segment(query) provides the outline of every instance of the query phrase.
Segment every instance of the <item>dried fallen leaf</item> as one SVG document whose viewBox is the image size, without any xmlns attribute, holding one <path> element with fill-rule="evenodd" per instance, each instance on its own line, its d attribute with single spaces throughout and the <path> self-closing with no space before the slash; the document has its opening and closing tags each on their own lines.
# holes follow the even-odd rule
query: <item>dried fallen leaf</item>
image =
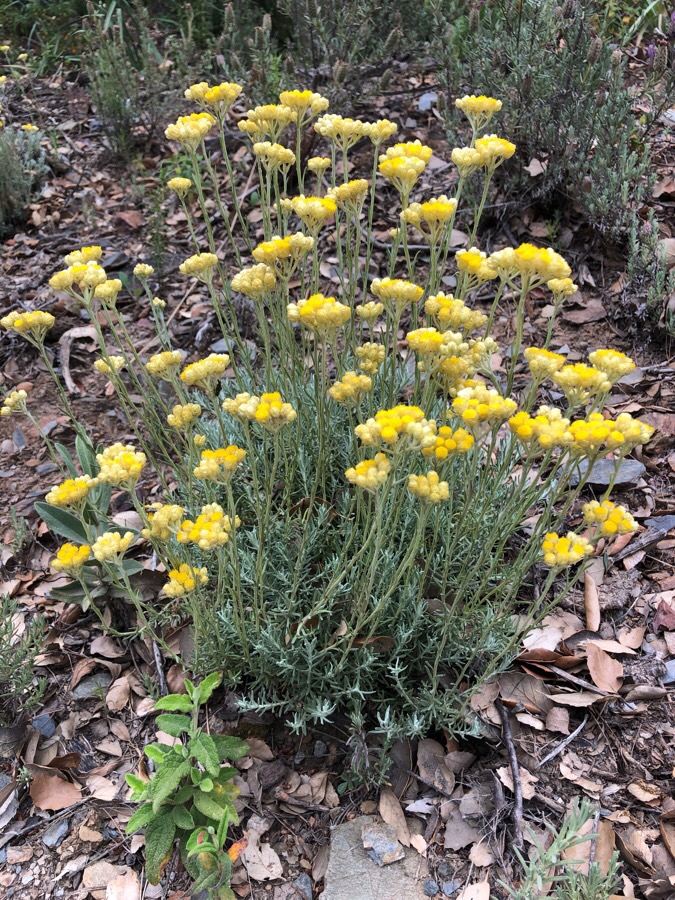
<svg viewBox="0 0 675 900">
<path fill-rule="evenodd" d="M 268 881 L 283 877 L 283 868 L 279 857 L 275 850 L 267 843 L 260 844 L 261 835 L 270 828 L 268 823 L 253 815 L 249 821 L 249 828 L 245 830 L 244 836 L 248 839 L 248 845 L 240 856 L 250 878 L 257 881 Z"/>
<path fill-rule="evenodd" d="M 61 778 L 56 775 L 52 776 L 42 773 L 35 775 L 31 782 L 30 795 L 35 806 L 39 809 L 57 811 L 70 807 L 81 799 L 81 788 L 71 782 Z"/>
<path fill-rule="evenodd" d="M 608 316 L 602 300 L 595 298 L 587 301 L 582 307 L 575 309 L 570 309 L 563 313 L 563 318 L 568 322 L 579 325 L 586 324 L 602 320 Z"/>
<path fill-rule="evenodd" d="M 471 885 L 463 889 L 461 893 L 457 896 L 457 900 L 490 900 L 490 886 L 487 880 L 483 882 Z"/>
<path fill-rule="evenodd" d="M 115 785 L 112 781 L 102 776 L 94 775 L 86 778 L 86 786 L 91 792 L 92 797 L 100 800 L 109 801 L 113 800 L 119 791 L 120 785 Z"/>
<path fill-rule="evenodd" d="M 554 702 L 568 706 L 579 707 L 585 707 L 605 699 L 603 695 L 597 694 L 587 691 L 579 691 L 577 692 L 553 694 L 551 698 Z"/>
<path fill-rule="evenodd" d="M 379 813 L 383 820 L 395 830 L 397 839 L 404 847 L 409 847 L 411 843 L 411 835 L 400 802 L 391 789 L 384 786 L 381 790 L 379 800 Z"/>
<path fill-rule="evenodd" d="M 628 792 L 642 803 L 652 806 L 657 806 L 661 803 L 662 796 L 661 792 L 657 786 L 646 782 L 642 780 L 638 780 L 628 785 Z"/>
<path fill-rule="evenodd" d="M 445 765 L 445 751 L 439 742 L 432 739 L 424 739 L 418 744 L 417 759 L 417 765 L 421 777 L 426 783 L 433 785 L 444 793 L 450 794 L 454 788 L 455 780 L 454 773 Z"/>
<path fill-rule="evenodd" d="M 595 685 L 603 690 L 612 693 L 616 693 L 623 682 L 623 666 L 619 661 L 612 658 L 594 642 L 588 642 L 586 649 L 589 672 Z"/>
<path fill-rule="evenodd" d="M 473 846 L 469 854 L 469 858 L 472 864 L 478 867 L 486 867 L 492 865 L 495 861 L 495 857 L 485 841 L 483 841 Z"/>
<path fill-rule="evenodd" d="M 113 682 L 106 695 L 106 705 L 108 709 L 114 712 L 118 712 L 126 706 L 129 700 L 131 690 L 129 681 L 126 676 L 122 676 Z"/>
<path fill-rule="evenodd" d="M 106 893 L 107 885 L 120 875 L 125 873 L 129 869 L 119 867 L 105 861 L 100 861 L 91 865 L 84 869 L 82 884 L 86 891 L 89 891 L 94 900 L 106 900 Z"/>
<path fill-rule="evenodd" d="M 559 707 L 553 707 L 547 715 L 546 722 L 546 729 L 566 735 L 570 734 L 569 723 L 569 710 Z"/>
<path fill-rule="evenodd" d="M 635 655 L 635 651 L 631 648 L 618 641 L 613 640 L 595 639 L 588 639 L 587 645 L 592 643 L 594 645 L 607 653 Z"/>
<path fill-rule="evenodd" d="M 119 875 L 114 878 L 107 884 L 106 893 L 106 900 L 140 900 L 141 896 L 141 885 L 137 874 L 132 869 L 128 869 L 125 873 Z"/>
<path fill-rule="evenodd" d="M 275 758 L 273 752 L 267 743 L 260 739 L 254 738 L 248 738 L 247 742 L 249 746 L 249 755 L 254 758 L 264 761 L 271 761 Z"/>
<path fill-rule="evenodd" d="M 586 628 L 590 631 L 598 631 L 601 623 L 601 615 L 599 603 L 599 598 L 598 587 L 595 581 L 589 572 L 585 572 L 584 577 L 584 597 L 586 621 Z"/>
<path fill-rule="evenodd" d="M 127 651 L 122 648 L 110 637 L 106 635 L 102 635 L 93 639 L 90 649 L 91 655 L 100 655 L 104 657 L 114 659 L 125 655 Z"/>
<path fill-rule="evenodd" d="M 454 803 L 453 803 L 448 816 L 444 838 L 444 849 L 457 851 L 471 844 L 477 843 L 481 838 L 481 833 L 477 828 L 464 819 Z"/>
<path fill-rule="evenodd" d="M 427 842 L 422 835 L 415 834 L 411 834 L 410 841 L 411 845 L 421 856 L 426 857 L 428 846 Z"/>
<path fill-rule="evenodd" d="M 534 784 L 540 780 L 524 768 L 520 767 L 519 772 L 522 789 L 522 795 L 524 799 L 531 799 L 535 794 Z M 502 783 L 512 792 L 514 791 L 513 777 L 511 768 L 506 766 L 496 769 L 497 773 Z"/>
</svg>

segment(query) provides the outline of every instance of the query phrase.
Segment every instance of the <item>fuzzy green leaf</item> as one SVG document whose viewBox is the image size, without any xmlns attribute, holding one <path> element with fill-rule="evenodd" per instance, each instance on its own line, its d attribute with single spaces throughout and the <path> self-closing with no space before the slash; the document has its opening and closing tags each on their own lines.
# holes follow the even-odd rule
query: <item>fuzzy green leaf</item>
<svg viewBox="0 0 675 900">
<path fill-rule="evenodd" d="M 159 767 L 157 773 L 151 783 L 151 795 L 153 799 L 153 809 L 157 812 L 163 803 L 178 787 L 183 778 L 187 776 L 190 768 L 189 761 L 181 759 L 177 754 L 168 754 Z"/>
<path fill-rule="evenodd" d="M 132 773 L 127 773 L 125 776 L 126 783 L 130 786 L 135 793 L 141 794 L 149 789 L 150 783 L 142 779 L 138 776 Z"/>
<path fill-rule="evenodd" d="M 194 805 L 201 813 L 209 818 L 219 822 L 226 811 L 213 797 L 211 794 L 207 794 L 200 792 L 196 792 L 194 798 Z"/>
<path fill-rule="evenodd" d="M 99 468 L 94 450 L 91 444 L 80 435 L 76 435 L 75 446 L 78 458 L 84 473 L 92 478 L 98 476 Z"/>
<path fill-rule="evenodd" d="M 170 694 L 155 701 L 155 710 L 171 711 L 191 712 L 193 708 L 193 704 L 187 695 L 181 694 Z"/>
<path fill-rule="evenodd" d="M 194 829 L 195 825 L 194 820 L 190 812 L 184 806 L 174 806 L 172 810 L 172 815 L 177 827 L 184 830 L 189 830 Z"/>
<path fill-rule="evenodd" d="M 206 677 L 199 685 L 197 689 L 200 705 L 205 704 L 210 698 L 215 689 L 219 686 L 222 680 L 222 675 L 217 672 Z"/>
<path fill-rule="evenodd" d="M 144 751 L 148 758 L 160 764 L 164 762 L 165 757 L 172 749 L 167 745 L 156 743 L 145 745 Z"/>
<path fill-rule="evenodd" d="M 127 824 L 126 829 L 126 834 L 132 834 L 144 827 L 155 818 L 151 803 L 146 803 L 137 810 L 132 816 Z"/>
<path fill-rule="evenodd" d="M 206 770 L 212 776 L 217 777 L 220 771 L 220 762 L 217 749 L 212 737 L 205 733 L 200 733 L 191 739 L 188 746 L 189 751 Z"/>
<path fill-rule="evenodd" d="M 70 541 L 74 541 L 81 544 L 87 543 L 87 535 L 80 521 L 71 513 L 43 502 L 39 501 L 34 504 L 35 510 L 54 533 Z"/>
<path fill-rule="evenodd" d="M 74 478 L 78 477 L 79 474 L 69 451 L 63 444 L 57 442 L 54 446 L 58 453 L 64 461 L 68 470 L 70 477 Z"/>
<path fill-rule="evenodd" d="M 171 814 L 167 813 L 156 818 L 147 826 L 145 836 L 146 841 L 145 848 L 145 870 L 148 881 L 154 885 L 159 883 L 163 869 L 171 856 L 176 828 L 175 823 Z"/>
<path fill-rule="evenodd" d="M 179 715 L 164 714 L 158 716 L 156 720 L 157 727 L 163 732 L 173 737 L 180 737 L 180 735 L 190 730 L 192 723 L 190 717 Z"/>
<path fill-rule="evenodd" d="M 250 748 L 246 742 L 237 737 L 225 735 L 211 735 L 216 747 L 220 761 L 229 760 L 235 760 L 244 756 L 248 753 Z"/>
</svg>

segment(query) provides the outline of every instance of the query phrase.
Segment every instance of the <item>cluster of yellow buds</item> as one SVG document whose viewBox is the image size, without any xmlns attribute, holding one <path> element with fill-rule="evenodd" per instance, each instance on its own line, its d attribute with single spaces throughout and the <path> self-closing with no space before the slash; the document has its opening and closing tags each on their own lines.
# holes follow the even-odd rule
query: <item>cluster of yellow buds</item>
<svg viewBox="0 0 675 900">
<path fill-rule="evenodd" d="M 24 389 L 11 392 L 4 398 L 0 407 L 0 416 L 6 417 L 15 414 L 23 414 L 27 411 L 26 402 L 28 394 Z"/>
<path fill-rule="evenodd" d="M 393 136 L 398 130 L 398 126 L 389 120 L 385 119 L 381 119 L 371 123 L 364 123 L 364 133 L 375 147 L 379 147 L 384 142 Z"/>
<path fill-rule="evenodd" d="M 347 404 L 357 404 L 363 394 L 369 392 L 372 388 L 372 380 L 368 375 L 359 374 L 354 371 L 346 371 L 340 380 L 336 381 L 328 390 L 328 395 L 337 402 Z"/>
<path fill-rule="evenodd" d="M 205 81 L 191 86 L 185 91 L 185 98 L 190 101 L 195 102 L 204 109 L 209 109 L 217 116 L 222 119 L 242 92 L 243 87 L 235 83 L 224 82 L 212 87 Z"/>
<path fill-rule="evenodd" d="M 199 360 L 185 367 L 180 375 L 181 381 L 189 387 L 196 387 L 207 393 L 213 393 L 218 381 L 223 378 L 230 364 L 230 358 L 228 354 L 220 354 L 212 353 L 203 360 Z"/>
<path fill-rule="evenodd" d="M 134 541 L 134 532 L 128 531 L 123 535 L 118 532 L 107 532 L 102 535 L 92 544 L 91 549 L 92 554 L 98 562 L 105 562 L 115 564 L 119 564 L 126 552 Z"/>
<path fill-rule="evenodd" d="M 307 165 L 308 170 L 316 174 L 319 180 L 321 179 L 323 175 L 331 166 L 331 159 L 328 157 L 320 157 L 312 157 L 308 160 Z"/>
<path fill-rule="evenodd" d="M 378 302 L 370 301 L 359 305 L 355 309 L 356 316 L 365 321 L 372 321 L 382 314 L 384 310 L 384 304 Z"/>
<path fill-rule="evenodd" d="M 143 537 L 149 540 L 156 540 L 165 541 L 170 539 L 171 535 L 178 532 L 185 512 L 184 508 L 178 505 L 170 504 L 163 504 L 158 502 L 151 505 L 148 512 L 149 527 L 142 529 L 141 533 Z"/>
<path fill-rule="evenodd" d="M 441 357 L 461 356 L 469 350 L 469 345 L 463 338 L 462 334 L 449 331 L 441 332 L 432 327 L 423 327 L 410 332 L 406 336 L 409 346 L 413 351 L 424 357 L 434 356 Z"/>
<path fill-rule="evenodd" d="M 488 176 L 506 160 L 511 158 L 515 152 L 517 146 L 509 141 L 494 135 L 487 135 L 476 140 L 472 147 L 456 148 L 452 150 L 451 158 L 462 176 L 468 176 L 478 169 L 483 168 L 487 170 Z"/>
<path fill-rule="evenodd" d="M 98 373 L 106 376 L 112 381 L 115 374 L 116 375 L 126 366 L 126 359 L 122 356 L 116 355 L 118 356 L 111 356 L 106 360 L 100 359 L 94 360 L 94 368 Z"/>
<path fill-rule="evenodd" d="M 54 326 L 55 318 L 52 314 L 42 311 L 33 311 L 22 313 L 14 311 L 0 319 L 0 325 L 7 330 L 15 333 L 33 342 L 40 344 L 44 341 L 46 334 Z"/>
<path fill-rule="evenodd" d="M 452 403 L 452 412 L 461 419 L 465 426 L 474 432 L 480 432 L 485 427 L 491 428 L 499 425 L 515 413 L 517 405 L 512 399 L 504 397 L 494 389 L 489 389 L 483 383 L 460 390 Z"/>
<path fill-rule="evenodd" d="M 253 257 L 257 263 L 263 263 L 274 268 L 279 278 L 285 281 L 289 279 L 295 271 L 299 263 L 314 247 L 314 238 L 298 232 L 284 237 L 276 236 L 258 245 L 253 251 Z"/>
<path fill-rule="evenodd" d="M 382 176 L 393 184 L 405 203 L 413 187 L 426 167 L 424 160 L 418 157 L 401 155 L 390 157 L 382 156 L 377 168 Z"/>
<path fill-rule="evenodd" d="M 441 481 L 439 475 L 435 470 L 431 470 L 425 475 L 410 474 L 408 477 L 408 482 L 407 486 L 410 493 L 422 500 L 431 504 L 435 504 L 449 499 L 449 485 L 447 481 Z"/>
<path fill-rule="evenodd" d="M 186 150 L 194 152 L 200 145 L 216 122 L 215 117 L 208 112 L 200 112 L 180 117 L 166 128 L 165 133 L 166 138 L 180 143 Z"/>
<path fill-rule="evenodd" d="M 203 550 L 212 550 L 227 543 L 235 528 L 239 527 L 240 521 L 237 516 L 233 526 L 231 518 L 225 514 L 221 506 L 213 502 L 202 507 L 201 512 L 195 521 L 189 520 L 183 521 L 176 536 L 179 543 L 195 543 Z"/>
<path fill-rule="evenodd" d="M 335 215 L 337 204 L 335 199 L 331 196 L 323 197 L 307 197 L 301 195 L 291 199 L 289 203 L 291 208 L 315 237 L 326 222 Z"/>
<path fill-rule="evenodd" d="M 442 462 L 457 454 L 466 454 L 474 445 L 475 439 L 469 432 L 462 428 L 454 430 L 448 426 L 441 426 L 437 432 L 434 444 L 422 450 L 422 456 Z"/>
<path fill-rule="evenodd" d="M 131 489 L 138 480 L 146 463 L 146 457 L 144 453 L 137 451 L 133 445 L 124 445 L 118 442 L 107 448 L 96 456 L 100 469 L 98 477 L 100 481 L 113 486 Z"/>
<path fill-rule="evenodd" d="M 329 100 L 321 95 L 310 90 L 290 90 L 280 92 L 279 98 L 282 105 L 295 111 L 298 123 L 301 124 L 312 119 L 325 111 L 329 105 Z"/>
<path fill-rule="evenodd" d="M 385 454 L 380 452 L 371 460 L 364 460 L 360 462 L 354 467 L 349 468 L 345 473 L 347 480 L 358 487 L 369 492 L 374 493 L 386 482 L 391 470 L 391 464 Z"/>
<path fill-rule="evenodd" d="M 172 412 L 167 417 L 167 421 L 169 426 L 177 430 L 186 430 L 192 427 L 195 421 L 201 416 L 202 408 L 198 403 L 188 403 L 174 405 Z"/>
<path fill-rule="evenodd" d="M 296 161 L 296 153 L 280 144 L 267 141 L 253 143 L 253 152 L 263 165 L 266 170 L 271 172 L 279 168 L 288 170 L 288 168 L 294 165 Z"/>
<path fill-rule="evenodd" d="M 193 186 L 191 179 L 184 177 L 176 176 L 167 181 L 167 187 L 177 195 L 180 199 L 184 198 Z"/>
<path fill-rule="evenodd" d="M 198 568 L 182 563 L 178 569 L 173 569 L 169 571 L 169 581 L 164 585 L 163 592 L 166 596 L 173 599 L 181 597 L 193 591 L 198 585 L 202 587 L 208 583 L 208 573 L 206 567 Z"/>
<path fill-rule="evenodd" d="M 618 449 L 624 455 L 637 446 L 648 442 L 654 431 L 653 427 L 634 419 L 629 413 L 621 413 L 616 420 L 605 419 L 600 412 L 590 413 L 586 420 L 578 420 L 571 423 L 569 430 L 572 437 L 572 451 L 578 454 L 593 457 L 602 452 L 611 452 Z"/>
<path fill-rule="evenodd" d="M 67 508 L 80 509 L 90 493 L 98 484 L 98 480 L 88 475 L 84 475 L 72 478 L 66 480 L 60 484 L 53 487 L 47 494 L 45 498 L 46 502 L 51 505 L 60 508 Z"/>
<path fill-rule="evenodd" d="M 275 432 L 294 421 L 297 417 L 297 413 L 290 403 L 283 401 L 279 392 L 264 393 L 259 397 L 245 392 L 236 395 L 233 399 L 223 400 L 222 407 L 225 412 L 242 422 L 254 421 L 259 424 L 268 431 Z"/>
<path fill-rule="evenodd" d="M 617 536 L 635 532 L 638 526 L 634 518 L 624 506 L 615 504 L 608 499 L 601 502 L 591 501 L 583 505 L 582 510 L 584 521 L 587 525 L 596 526 L 595 533 L 596 537 L 606 537 L 611 538 Z"/>
<path fill-rule="evenodd" d="M 365 446 L 374 446 L 385 445 L 396 450 L 423 450 L 435 444 L 437 430 L 435 421 L 426 419 L 424 413 L 419 407 L 400 404 L 392 408 L 378 411 L 374 418 L 370 418 L 364 423 L 356 426 L 355 433 Z"/>
<path fill-rule="evenodd" d="M 411 225 L 421 232 L 431 246 L 436 245 L 444 233 L 445 227 L 454 217 L 458 202 L 443 195 L 437 198 L 421 203 L 411 203 L 401 214 L 401 220 L 406 224 Z"/>
<path fill-rule="evenodd" d="M 90 302 L 94 289 L 107 281 L 107 276 L 104 270 L 95 259 L 74 263 L 67 268 L 56 273 L 50 278 L 49 283 L 53 289 L 63 291 L 78 299 L 86 305 Z M 83 294 L 77 295 L 73 289 L 75 285 Z M 70 258 L 75 254 L 70 254 L 66 259 Z"/>
<path fill-rule="evenodd" d="M 94 297 L 100 301 L 105 306 L 109 308 L 114 308 L 118 295 L 122 288 L 122 281 L 119 279 L 109 279 L 96 286 L 94 290 Z"/>
<path fill-rule="evenodd" d="M 358 366 L 361 371 L 371 375 L 376 375 L 387 354 L 385 346 L 374 342 L 366 342 L 355 348 L 355 354 L 359 362 Z"/>
<path fill-rule="evenodd" d="M 287 305 L 287 313 L 289 321 L 298 323 L 323 338 L 331 338 L 351 318 L 351 310 L 349 306 L 341 303 L 334 298 L 317 293 L 306 299 Z"/>
<path fill-rule="evenodd" d="M 182 363 L 182 354 L 178 351 L 164 351 L 160 353 L 152 356 L 145 365 L 147 372 L 152 376 L 164 381 L 171 381 L 175 378 Z"/>
<path fill-rule="evenodd" d="M 274 270 L 268 265 L 264 263 L 259 263 L 237 273 L 232 279 L 231 283 L 232 289 L 241 293 L 256 301 L 260 301 L 273 291 L 276 285 L 276 276 Z"/>
<path fill-rule="evenodd" d="M 455 256 L 458 270 L 467 276 L 469 286 L 474 286 L 497 277 L 497 273 L 491 264 L 484 252 L 474 247 L 467 250 L 458 250 Z"/>
<path fill-rule="evenodd" d="M 549 568 L 561 569 L 575 564 L 593 553 L 593 546 L 588 539 L 569 531 L 563 538 L 553 531 L 546 535 L 542 545 L 542 551 L 545 563 Z"/>
<path fill-rule="evenodd" d="M 51 566 L 55 571 L 64 573 L 76 578 L 79 576 L 84 565 L 91 557 L 91 547 L 88 545 L 75 545 L 71 543 L 65 543 L 59 549 L 51 562 Z"/>
<path fill-rule="evenodd" d="M 554 301 L 559 302 L 572 295 L 578 291 L 578 286 L 573 282 L 571 278 L 568 277 L 564 278 L 552 278 L 547 281 L 547 286 L 554 296 Z"/>
<path fill-rule="evenodd" d="M 635 368 L 635 364 L 633 360 L 622 352 L 611 349 L 599 349 L 590 353 L 588 358 L 591 364 L 598 370 L 603 373 L 609 382 L 613 384 L 632 372 Z"/>
<path fill-rule="evenodd" d="M 369 184 L 367 180 L 363 179 L 354 179 L 345 183 L 328 189 L 327 196 L 335 201 L 339 209 L 357 220 L 361 213 L 369 188 Z"/>
<path fill-rule="evenodd" d="M 259 141 L 269 138 L 272 142 L 276 142 L 283 131 L 289 124 L 297 122 L 298 114 L 296 110 L 282 104 L 270 104 L 255 107 L 246 112 L 246 117 L 238 122 L 238 129 L 253 139 Z"/>
<path fill-rule="evenodd" d="M 149 264 L 140 262 L 135 265 L 133 271 L 134 276 L 141 281 L 147 281 L 154 273 L 154 267 Z"/>
<path fill-rule="evenodd" d="M 574 292 L 569 286 L 577 290 L 569 278 L 571 270 L 565 259 L 551 248 L 541 248 L 529 243 L 524 243 L 515 248 L 508 248 L 492 253 L 488 260 L 490 266 L 503 281 L 511 281 L 517 276 L 531 288 L 551 281 L 559 290 L 552 292 L 567 295 Z"/>
<path fill-rule="evenodd" d="M 335 144 L 344 153 L 360 140 L 366 136 L 367 126 L 364 122 L 334 114 L 326 114 L 317 120 L 314 127 L 318 134 Z"/>
<path fill-rule="evenodd" d="M 566 356 L 541 348 L 532 348 L 525 349 L 524 356 L 528 363 L 529 369 L 534 380 L 539 383 L 551 377 L 563 367 L 566 360 Z"/>
<path fill-rule="evenodd" d="M 573 441 L 573 435 L 569 432 L 570 420 L 564 417 L 560 410 L 542 405 L 534 417 L 524 411 L 519 411 L 509 419 L 509 427 L 514 435 L 523 443 L 529 446 L 533 444 L 546 451 L 569 446 Z"/>
<path fill-rule="evenodd" d="M 500 111 L 502 107 L 502 101 L 494 98 L 483 95 L 478 96 L 474 95 L 465 95 L 464 97 L 455 99 L 455 106 L 463 112 L 469 121 L 474 131 L 479 131 L 486 126 L 494 114 Z"/>
<path fill-rule="evenodd" d="M 462 300 L 454 298 L 452 294 L 446 295 L 443 291 L 429 297 L 425 303 L 425 312 L 435 320 L 440 330 L 444 331 L 450 329 L 468 334 L 481 327 L 487 322 L 487 316 L 479 311 L 470 309 Z"/>
<path fill-rule="evenodd" d="M 408 281 L 386 277 L 373 279 L 371 290 L 385 305 L 394 315 L 399 316 L 405 307 L 420 300 L 425 292 L 423 288 Z"/>
<path fill-rule="evenodd" d="M 561 388 L 571 408 L 587 403 L 590 398 L 610 390 L 611 384 L 605 373 L 594 367 L 581 363 L 575 363 L 561 368 L 552 375 L 552 381 Z"/>
<path fill-rule="evenodd" d="M 207 252 L 194 255 L 180 264 L 179 269 L 181 273 L 188 276 L 193 276 L 203 283 L 207 283 L 213 278 L 213 270 L 218 264 L 218 259 L 216 255 L 212 253 Z"/>
<path fill-rule="evenodd" d="M 64 257 L 64 262 L 67 267 L 100 260 L 103 254 L 101 245 L 90 245 L 71 252 Z"/>
<path fill-rule="evenodd" d="M 246 456 L 246 451 L 235 445 L 229 445 L 228 447 L 202 451 L 199 465 L 194 468 L 194 474 L 198 479 L 212 481 L 224 484 L 230 481 L 234 472 Z"/>
</svg>

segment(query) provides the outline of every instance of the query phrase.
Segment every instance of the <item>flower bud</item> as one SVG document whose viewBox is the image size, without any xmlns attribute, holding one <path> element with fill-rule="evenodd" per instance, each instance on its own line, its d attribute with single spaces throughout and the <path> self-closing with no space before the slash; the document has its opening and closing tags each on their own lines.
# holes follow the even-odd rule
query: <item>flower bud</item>
<svg viewBox="0 0 675 900">
<path fill-rule="evenodd" d="M 588 53 L 588 63 L 593 66 L 599 59 L 603 49 L 603 40 L 597 36 L 591 43 Z"/>
<path fill-rule="evenodd" d="M 619 49 L 615 49 L 611 55 L 611 64 L 613 69 L 616 70 L 621 66 L 622 60 L 622 54 Z"/>
<path fill-rule="evenodd" d="M 472 6 L 470 11 L 469 18 L 469 30 L 473 32 L 477 31 L 480 23 L 480 15 L 478 7 Z"/>
</svg>

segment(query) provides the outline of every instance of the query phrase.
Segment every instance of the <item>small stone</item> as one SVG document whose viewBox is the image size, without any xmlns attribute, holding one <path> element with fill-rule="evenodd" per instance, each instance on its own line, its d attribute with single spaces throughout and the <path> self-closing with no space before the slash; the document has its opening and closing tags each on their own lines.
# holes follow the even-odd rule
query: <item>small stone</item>
<svg viewBox="0 0 675 900">
<path fill-rule="evenodd" d="M 24 449 L 27 445 L 26 439 L 24 434 L 21 428 L 17 426 L 14 430 L 12 438 L 15 446 L 19 450 Z"/>
<path fill-rule="evenodd" d="M 319 758 L 327 755 L 328 749 L 327 745 L 321 740 L 317 740 L 314 745 L 313 756 Z"/>
<path fill-rule="evenodd" d="M 67 834 L 69 829 L 69 819 L 62 819 L 55 821 L 48 826 L 42 836 L 42 842 L 50 849 L 58 846 Z"/>
<path fill-rule="evenodd" d="M 313 896 L 313 886 L 311 878 L 306 873 L 302 873 L 293 883 L 295 888 L 302 900 L 312 900 Z"/>
<path fill-rule="evenodd" d="M 17 866 L 32 859 L 34 854 L 33 848 L 28 844 L 17 847 L 11 847 L 7 849 L 7 864 Z M 19 867 L 16 872 L 20 871 Z"/>
<path fill-rule="evenodd" d="M 662 679 L 663 684 L 671 684 L 675 682 L 675 660 L 669 660 L 665 665 L 666 671 Z"/>
<path fill-rule="evenodd" d="M 50 462 L 39 464 L 36 468 L 36 473 L 42 475 L 49 474 L 53 472 L 59 471 L 57 464 Z"/>
<path fill-rule="evenodd" d="M 1 850 L 0 848 L 0 865 L 4 865 L 6 863 L 7 859 L 7 852 L 6 848 L 2 848 Z"/>
<path fill-rule="evenodd" d="M 430 897 L 434 897 L 439 891 L 439 886 L 436 881 L 431 878 L 427 878 L 423 884 L 423 890 L 426 896 Z"/>
<path fill-rule="evenodd" d="M 454 880 L 446 882 L 442 885 L 442 891 L 445 896 L 452 896 L 460 890 L 461 886 L 461 882 Z"/>
<path fill-rule="evenodd" d="M 447 880 L 451 880 L 454 870 L 454 866 L 450 861 L 446 860 L 441 860 L 437 867 L 437 875 L 440 879 Z"/>
<path fill-rule="evenodd" d="M 363 844 L 370 858 L 380 866 L 388 865 L 404 858 L 403 848 L 397 839 L 395 830 L 385 823 L 375 823 L 364 826 L 362 832 Z"/>
<path fill-rule="evenodd" d="M 98 843 L 103 840 L 103 836 L 101 832 L 91 828 L 85 824 L 82 824 L 79 829 L 78 834 L 80 841 L 92 843 Z"/>
<path fill-rule="evenodd" d="M 77 684 L 72 693 L 73 699 L 89 699 L 95 697 L 100 698 L 104 695 L 106 690 L 110 685 L 112 681 L 112 677 L 110 673 L 106 671 L 101 671 L 93 674 L 83 679 Z"/>
<path fill-rule="evenodd" d="M 52 736 L 56 730 L 56 726 L 52 718 L 47 714 L 41 714 L 32 720 L 32 725 L 34 729 L 40 732 L 43 736 L 48 738 Z"/>
<path fill-rule="evenodd" d="M 619 465 L 617 474 L 614 481 L 614 485 L 635 485 L 646 472 L 646 467 L 636 459 L 623 459 Z M 594 464 L 587 478 L 588 483 L 597 486 L 606 487 L 611 483 L 616 467 L 615 460 L 601 459 Z M 587 461 L 580 461 L 578 469 L 579 473 L 585 473 L 587 469 Z M 579 479 L 577 474 L 572 474 L 571 484 L 577 484 Z"/>
</svg>

